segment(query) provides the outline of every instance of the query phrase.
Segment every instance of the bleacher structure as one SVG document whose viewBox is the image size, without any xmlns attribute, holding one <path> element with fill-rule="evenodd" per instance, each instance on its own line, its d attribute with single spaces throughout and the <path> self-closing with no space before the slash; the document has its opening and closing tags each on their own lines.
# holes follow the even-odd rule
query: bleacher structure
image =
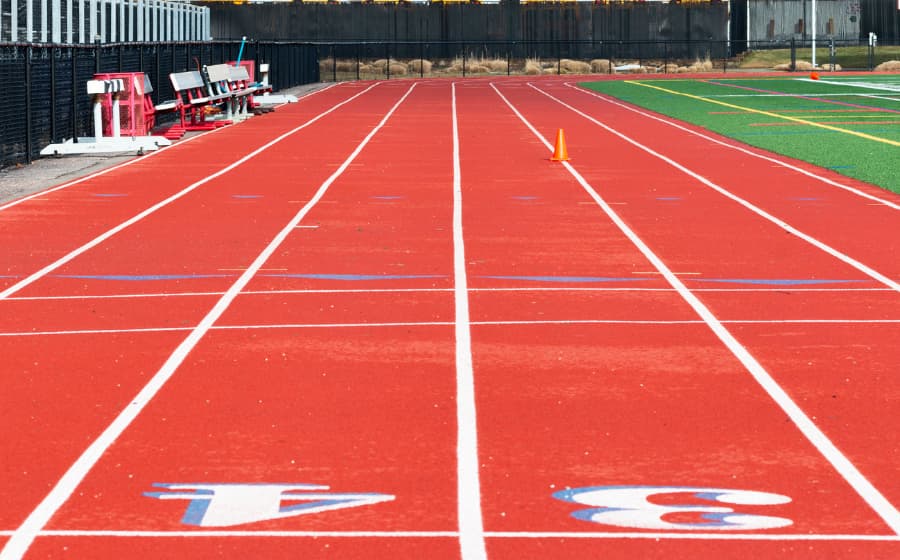
<svg viewBox="0 0 900 560">
<path fill-rule="evenodd" d="M 131 42 L 184 41 L 210 40 L 210 15 L 209 8 L 192 4 L 186 1 L 162 0 L 0 0 L 0 43 L 37 43 L 70 44 Z"/>
</svg>

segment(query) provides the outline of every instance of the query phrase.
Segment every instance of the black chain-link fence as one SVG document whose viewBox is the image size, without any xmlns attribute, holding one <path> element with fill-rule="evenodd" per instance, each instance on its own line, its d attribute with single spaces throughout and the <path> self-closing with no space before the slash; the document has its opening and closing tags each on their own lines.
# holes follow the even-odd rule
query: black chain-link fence
<svg viewBox="0 0 900 560">
<path fill-rule="evenodd" d="M 321 80 L 328 81 L 446 76 L 572 74 L 640 73 L 665 73 L 734 72 L 744 70 L 805 70 L 797 61 L 811 61 L 811 41 L 792 40 L 782 41 L 709 40 L 693 41 L 568 41 L 525 41 L 337 42 L 317 43 Z M 872 70 L 878 64 L 887 60 L 900 58 L 900 48 L 868 46 L 864 40 L 839 40 L 824 37 L 816 44 L 817 66 L 836 64 L 843 70 Z M 746 63 L 754 53 L 769 53 L 751 65 Z"/>
<path fill-rule="evenodd" d="M 48 144 L 79 136 L 91 136 L 93 129 L 90 97 L 86 92 L 86 83 L 97 73 L 141 72 L 147 75 L 153 88 L 152 97 L 155 103 L 174 98 L 174 94 L 168 75 L 172 73 L 235 60 L 241 54 L 243 60 L 255 60 L 257 72 L 261 63 L 270 63 L 270 82 L 276 90 L 319 81 L 316 47 L 304 43 L 264 42 L 247 42 L 241 52 L 241 41 L 223 42 L 171 43 L 132 43 L 97 45 L 46 45 L 12 44 L 0 45 L 0 168 L 20 163 L 29 163 Z"/>
</svg>

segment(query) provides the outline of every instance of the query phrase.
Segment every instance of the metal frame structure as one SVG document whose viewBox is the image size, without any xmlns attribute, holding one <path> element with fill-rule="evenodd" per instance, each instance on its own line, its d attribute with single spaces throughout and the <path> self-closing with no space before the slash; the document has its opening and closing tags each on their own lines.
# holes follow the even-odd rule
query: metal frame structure
<svg viewBox="0 0 900 560">
<path fill-rule="evenodd" d="M 186 2 L 166 0 L 0 0 L 0 43 L 36 43 L 69 44 L 180 41 L 199 41 L 210 40 L 210 12 L 208 7 L 198 6 Z"/>
</svg>

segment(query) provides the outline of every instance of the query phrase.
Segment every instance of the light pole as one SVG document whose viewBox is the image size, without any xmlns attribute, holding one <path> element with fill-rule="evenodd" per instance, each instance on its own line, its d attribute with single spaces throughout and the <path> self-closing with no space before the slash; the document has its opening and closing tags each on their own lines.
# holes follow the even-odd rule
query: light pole
<svg viewBox="0 0 900 560">
<path fill-rule="evenodd" d="M 811 63 L 814 69 L 816 66 L 816 0 L 812 0 L 812 44 Z"/>
</svg>

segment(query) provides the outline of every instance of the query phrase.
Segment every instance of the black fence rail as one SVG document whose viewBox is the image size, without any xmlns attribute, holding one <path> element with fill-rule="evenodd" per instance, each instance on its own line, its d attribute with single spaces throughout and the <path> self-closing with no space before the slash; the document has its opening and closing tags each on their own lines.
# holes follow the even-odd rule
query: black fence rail
<svg viewBox="0 0 900 560">
<path fill-rule="evenodd" d="M 617 68 L 629 72 L 669 73 L 706 71 L 719 72 L 739 71 L 754 53 L 770 53 L 754 69 L 774 69 L 779 63 L 788 67 L 778 69 L 803 70 L 802 61 L 811 61 L 811 41 L 722 41 L 561 41 L 351 42 L 316 43 L 322 81 L 337 81 L 367 79 L 391 79 L 409 77 L 472 76 L 488 74 L 582 74 L 615 73 Z M 880 62 L 900 58 L 900 47 L 878 48 L 861 40 L 838 40 L 823 38 L 816 43 L 817 66 L 836 64 L 843 70 L 871 70 Z"/>
<path fill-rule="evenodd" d="M 21 163 L 30 163 L 45 145 L 70 138 L 91 135 L 93 128 L 91 120 L 91 98 L 86 92 L 86 83 L 96 73 L 142 72 L 148 75 L 154 91 L 151 95 L 155 103 L 174 98 L 174 94 L 168 75 L 172 73 L 235 60 L 241 55 L 241 60 L 255 60 L 257 73 L 261 62 L 271 65 L 270 81 L 276 90 L 319 81 L 316 47 L 304 43 L 266 42 L 253 41 L 242 45 L 240 40 L 220 42 L 132 43 L 93 45 L 0 44 L 0 121 L 0 168 Z"/>
</svg>

